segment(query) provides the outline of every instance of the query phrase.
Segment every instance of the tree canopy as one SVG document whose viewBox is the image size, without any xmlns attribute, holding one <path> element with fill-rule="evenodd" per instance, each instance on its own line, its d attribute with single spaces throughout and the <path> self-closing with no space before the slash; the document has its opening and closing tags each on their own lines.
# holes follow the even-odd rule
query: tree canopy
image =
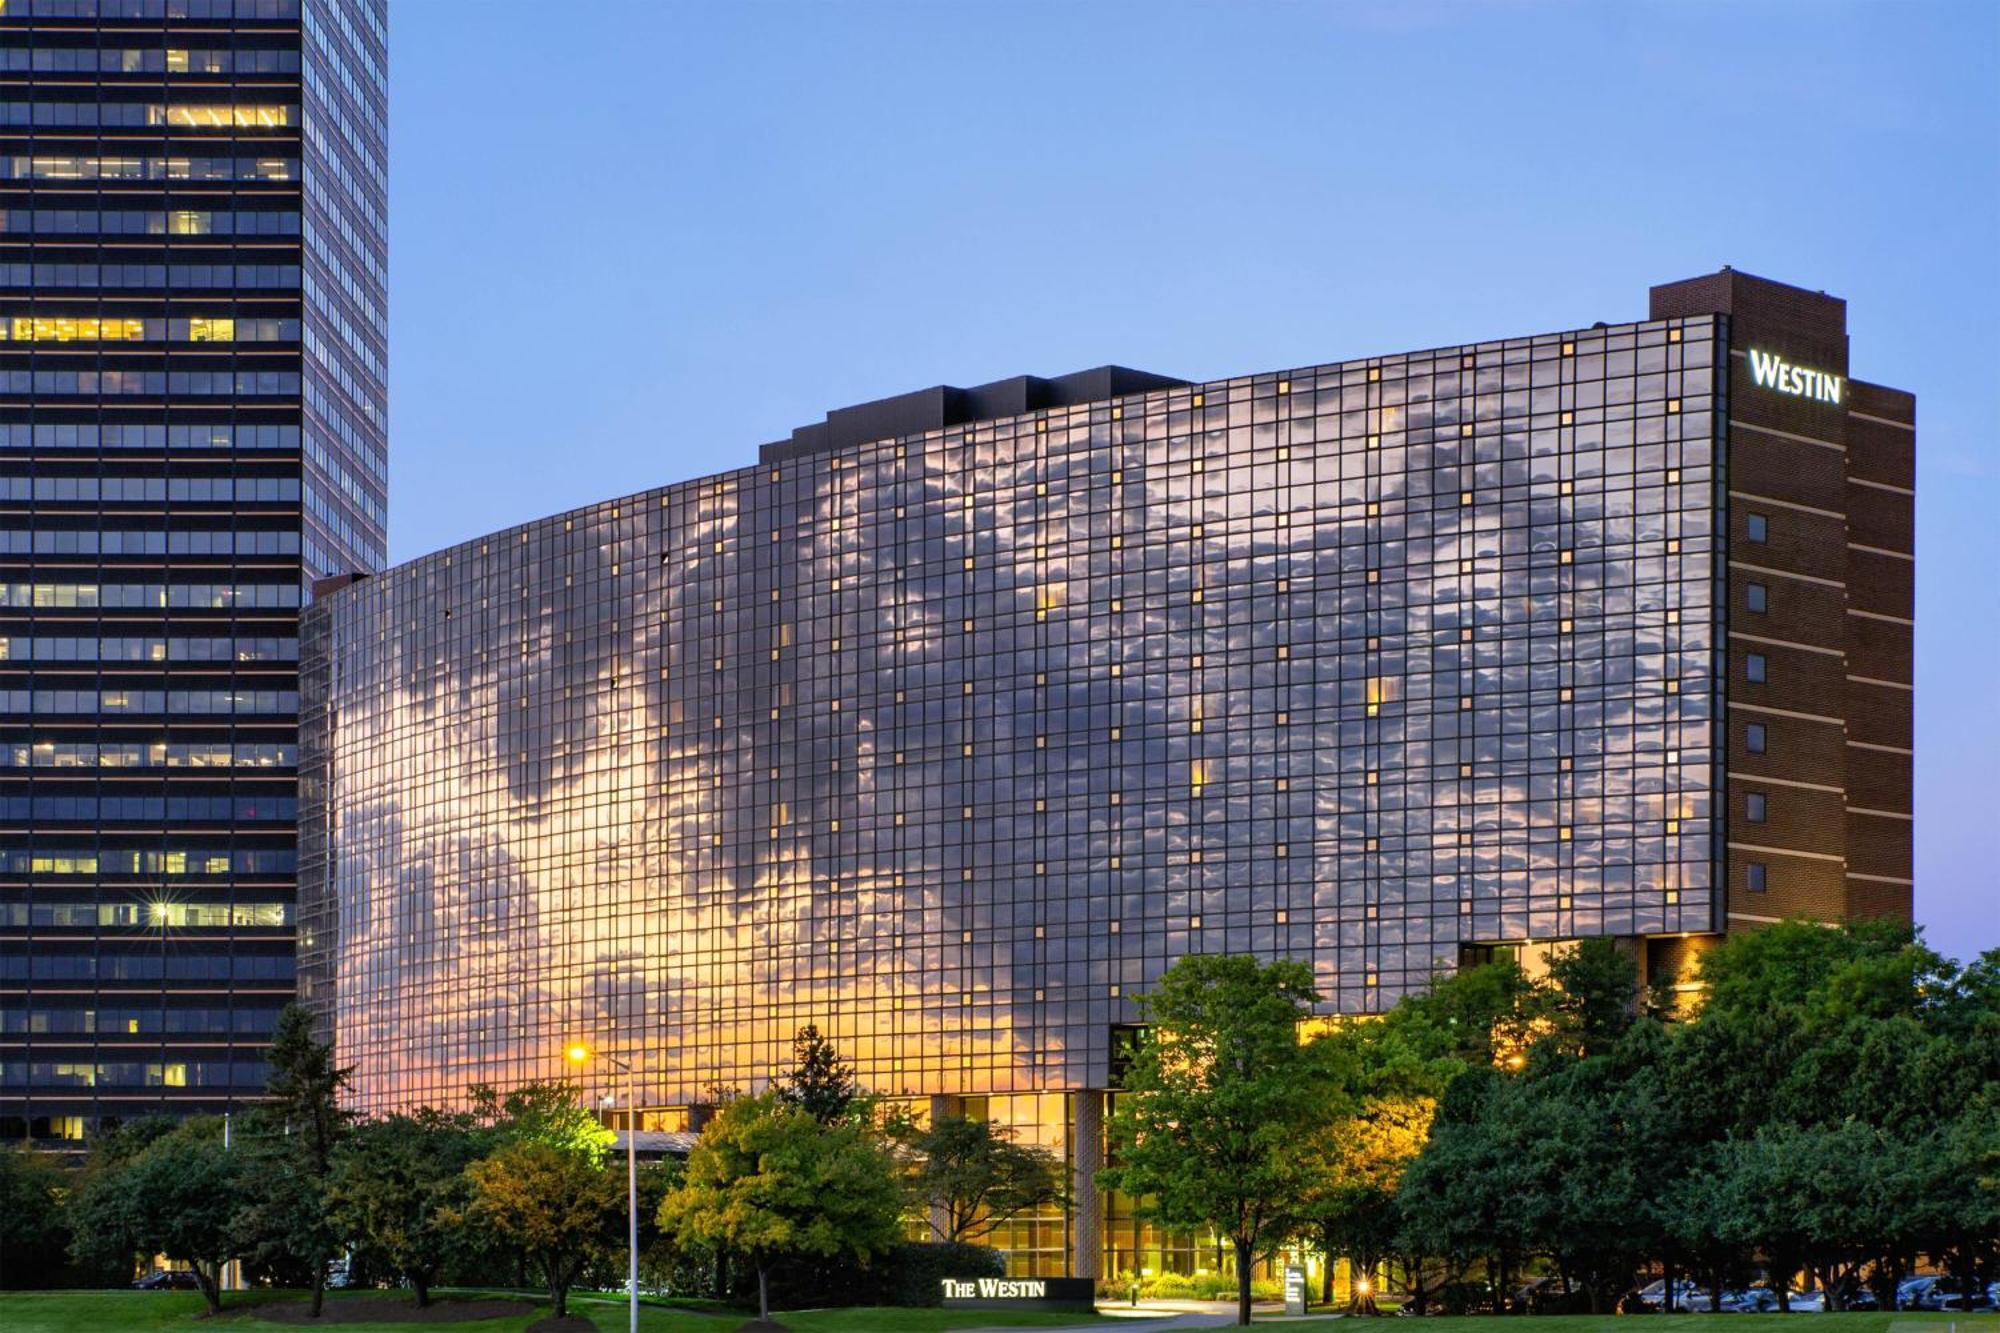
<svg viewBox="0 0 2000 1333">
<path fill-rule="evenodd" d="M 851 1065 L 842 1059 L 833 1043 L 821 1034 L 816 1025 L 809 1024 L 798 1031 L 793 1041 L 793 1064 L 776 1093 L 783 1100 L 824 1124 L 833 1124 L 847 1117 L 865 1102 Z"/>
<path fill-rule="evenodd" d="M 723 1250 L 748 1259 L 758 1276 L 760 1318 L 768 1319 L 770 1265 L 784 1255 L 829 1257 L 845 1253 L 863 1264 L 898 1241 L 902 1198 L 893 1161 L 877 1130 L 853 1119 L 826 1124 L 780 1093 L 734 1100 L 704 1127 L 680 1183 L 663 1201 L 658 1215 L 661 1228 L 684 1246 Z"/>
<path fill-rule="evenodd" d="M 1136 1045 L 1109 1123 L 1113 1165 L 1101 1174 L 1105 1184 L 1140 1197 L 1145 1213 L 1171 1229 L 1211 1228 L 1235 1250 L 1240 1324 L 1250 1322 L 1252 1262 L 1300 1229 L 1300 1205 L 1314 1179 L 1310 1129 L 1326 1114 L 1326 1100 L 1337 1088 L 1326 1066 L 1328 1047 L 1302 1045 L 1298 1027 L 1318 997 L 1309 968 L 1294 962 L 1264 964 L 1245 956 L 1192 955 L 1172 965 L 1142 1003 L 1148 1025 Z"/>
<path fill-rule="evenodd" d="M 489 1156 L 473 1161 L 465 1170 L 471 1193 L 467 1205 L 448 1214 L 454 1221 L 468 1221 L 487 1227 L 499 1238 L 523 1251 L 542 1277 L 555 1317 L 566 1315 L 568 1293 L 586 1267 L 620 1238 L 624 1198 L 622 1183 L 588 1152 L 529 1137 L 503 1143 Z"/>
<path fill-rule="evenodd" d="M 897 1137 L 914 1160 L 910 1173 L 911 1203 L 927 1212 L 936 1240 L 961 1244 L 978 1239 L 1014 1217 L 1062 1201 L 1061 1159 L 1048 1149 L 1017 1143 L 1010 1131 L 983 1118 L 946 1115 L 921 1128 L 905 1127 Z"/>
</svg>

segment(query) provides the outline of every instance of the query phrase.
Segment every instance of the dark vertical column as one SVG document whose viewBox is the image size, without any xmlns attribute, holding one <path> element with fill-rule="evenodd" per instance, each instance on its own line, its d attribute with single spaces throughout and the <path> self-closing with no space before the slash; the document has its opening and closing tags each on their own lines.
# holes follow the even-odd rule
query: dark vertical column
<svg viewBox="0 0 2000 1333">
<path fill-rule="evenodd" d="M 1072 1159 L 1071 1250 L 1070 1276 L 1095 1279 L 1100 1273 L 1101 1235 L 1101 1199 L 1095 1178 L 1103 1157 L 1103 1125 L 1104 1093 L 1094 1090 L 1081 1090 L 1071 1093 L 1071 1155 Z"/>
<path fill-rule="evenodd" d="M 961 1098 L 949 1095 L 934 1095 L 929 1098 L 929 1113 L 931 1125 L 935 1125 L 944 1118 L 960 1114 L 962 1109 Z M 942 1199 L 934 1197 L 929 1201 L 928 1218 L 932 1233 L 930 1239 L 935 1240 L 947 1239 L 949 1219 L 945 1203 Z"/>
</svg>

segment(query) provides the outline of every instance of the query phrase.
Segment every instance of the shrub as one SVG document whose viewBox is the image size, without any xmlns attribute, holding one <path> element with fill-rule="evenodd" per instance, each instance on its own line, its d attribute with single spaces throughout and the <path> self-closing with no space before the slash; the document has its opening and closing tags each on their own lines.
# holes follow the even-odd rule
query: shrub
<svg viewBox="0 0 2000 1333">
<path fill-rule="evenodd" d="M 1136 1280 L 1142 1300 L 1234 1300 L 1238 1293 L 1233 1274 L 1211 1271 L 1191 1275 L 1168 1272 L 1135 1279 L 1134 1275 L 1126 1273 L 1099 1282 L 1099 1296 L 1109 1300 L 1129 1299 Z M 1281 1299 L 1282 1281 L 1275 1279 L 1254 1279 L 1251 1285 L 1253 1298 L 1258 1300 Z"/>
<path fill-rule="evenodd" d="M 772 1308 L 878 1305 L 916 1307 L 941 1305 L 943 1278 L 970 1279 L 1005 1276 L 1005 1261 L 996 1249 L 963 1243 L 921 1243 L 905 1242 L 876 1257 L 866 1269 L 846 1257 L 824 1260 L 793 1258 L 770 1271 Z M 755 1303 L 755 1275 L 740 1264 L 731 1266 L 732 1296 L 740 1304 Z"/>
</svg>

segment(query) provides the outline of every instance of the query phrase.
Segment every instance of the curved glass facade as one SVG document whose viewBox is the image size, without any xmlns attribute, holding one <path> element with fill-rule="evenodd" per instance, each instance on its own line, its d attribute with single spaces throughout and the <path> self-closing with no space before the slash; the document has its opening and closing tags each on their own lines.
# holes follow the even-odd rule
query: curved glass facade
<svg viewBox="0 0 2000 1333">
<path fill-rule="evenodd" d="M 456 1102 L 472 1083 L 560 1077 L 564 1041 L 581 1036 L 641 1056 L 649 1106 L 687 1107 L 769 1079 L 805 1022 L 828 1032 L 872 1088 L 891 1095 L 990 1097 L 1109 1086 L 1114 1031 L 1170 960 L 1192 951 L 1249 951 L 1310 961 L 1332 1012 L 1376 1011 L 1480 944 L 1719 929 L 1718 855 L 1722 321 L 1706 316 L 1606 327 L 1154 390 L 851 444 L 767 448 L 761 464 L 577 510 L 445 550 L 320 598 L 303 628 L 301 986 L 330 1022 L 364 1108 Z"/>
</svg>

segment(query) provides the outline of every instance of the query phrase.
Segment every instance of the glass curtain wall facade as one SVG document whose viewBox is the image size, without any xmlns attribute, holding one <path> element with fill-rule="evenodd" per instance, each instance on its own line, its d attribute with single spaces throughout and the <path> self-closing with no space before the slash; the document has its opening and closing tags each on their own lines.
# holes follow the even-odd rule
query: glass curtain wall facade
<svg viewBox="0 0 2000 1333">
<path fill-rule="evenodd" d="M 109 1119 L 220 1110 L 261 1090 L 267 1033 L 294 988 L 298 615 L 314 579 L 384 563 L 384 3 L 368 0 L 8 0 L 0 20 L 0 790 L 0 1136 L 62 1145 L 86 1138 Z"/>
<path fill-rule="evenodd" d="M 470 1086 L 564 1077 L 563 1046 L 583 1038 L 638 1065 L 645 1128 L 698 1128 L 718 1088 L 759 1089 L 789 1065 L 794 1031 L 816 1023 L 876 1090 L 922 1115 L 983 1114 L 1065 1154 L 1074 1203 L 996 1232 L 1015 1272 L 1092 1276 L 1210 1266 L 1200 1238 L 1164 1236 L 1095 1185 L 1120 1033 L 1141 1018 L 1134 1000 L 1180 955 L 1221 951 L 1308 961 L 1331 1014 L 1378 1012 L 1443 969 L 1512 950 L 1532 971 L 1567 939 L 1617 936 L 1650 981 L 1687 986 L 1688 963 L 1715 934 L 1787 917 L 1909 916 L 1915 400 L 1849 376 L 1844 302 L 1727 271 L 1652 288 L 1650 320 L 1192 384 L 1118 369 L 921 392 L 841 410 L 761 451 L 759 463 L 496 532 L 324 594 L 303 617 L 300 990 L 355 1071 L 354 1102 L 366 1111 L 461 1103 Z"/>
<path fill-rule="evenodd" d="M 1171 959 L 1193 951 L 1249 951 L 1310 961 L 1332 1012 L 1378 1011 L 1477 942 L 1706 932 L 1717 928 L 1719 320 L 1703 317 L 1624 325 L 1183 386 L 827 449 L 770 449 L 763 464 L 593 506 L 443 551 L 331 595 L 309 614 L 308 828 L 313 930 L 304 965 L 365 1109 L 459 1100 L 471 1083 L 559 1077 L 564 1040 L 581 1035 L 643 1052 L 653 1101 L 685 1107 L 716 1086 L 755 1087 L 786 1063 L 794 1030 L 817 1022 L 884 1094 L 989 1095 L 1109 1086 L 1113 1031 Z"/>
</svg>

